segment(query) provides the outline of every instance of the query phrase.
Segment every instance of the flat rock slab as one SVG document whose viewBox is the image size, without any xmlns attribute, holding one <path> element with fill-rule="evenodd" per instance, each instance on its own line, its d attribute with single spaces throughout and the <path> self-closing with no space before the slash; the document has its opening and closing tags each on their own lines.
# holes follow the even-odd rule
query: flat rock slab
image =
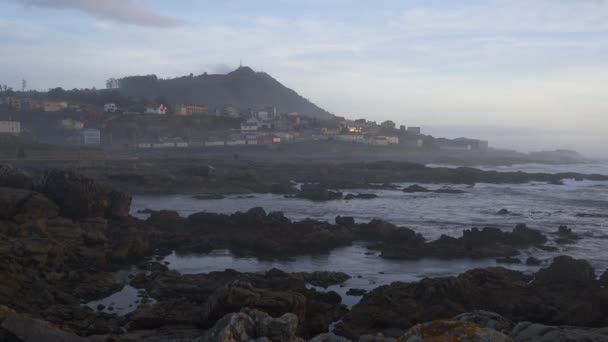
<svg viewBox="0 0 608 342">
<path fill-rule="evenodd" d="M 2 327 L 25 342 L 38 342 L 42 341 L 49 342 L 88 342 L 89 340 L 67 332 L 55 328 L 51 323 L 44 321 L 35 319 L 13 316 L 8 318 L 3 322 Z"/>
</svg>

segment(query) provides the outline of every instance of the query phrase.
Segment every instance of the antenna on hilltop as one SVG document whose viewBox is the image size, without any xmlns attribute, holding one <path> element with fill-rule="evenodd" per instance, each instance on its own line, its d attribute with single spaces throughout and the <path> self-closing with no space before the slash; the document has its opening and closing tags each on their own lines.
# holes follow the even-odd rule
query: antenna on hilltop
<svg viewBox="0 0 608 342">
<path fill-rule="evenodd" d="M 243 66 L 242 60 L 241 58 L 239 68 L 242 68 Z"/>
<path fill-rule="evenodd" d="M 22 92 L 25 92 L 25 90 L 27 86 L 27 81 L 24 79 L 22 79 Z"/>
</svg>

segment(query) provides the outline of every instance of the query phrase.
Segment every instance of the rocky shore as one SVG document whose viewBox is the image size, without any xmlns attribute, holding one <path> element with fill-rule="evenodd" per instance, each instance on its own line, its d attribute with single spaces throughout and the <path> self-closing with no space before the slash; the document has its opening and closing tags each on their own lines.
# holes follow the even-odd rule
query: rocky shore
<svg viewBox="0 0 608 342">
<path fill-rule="evenodd" d="M 489 228 L 465 230 L 460 238 L 444 237 L 428 242 L 414 231 L 379 220 L 358 224 L 351 218 L 339 217 L 332 223 L 309 220 L 294 222 L 277 213 L 267 213 L 259 208 L 230 215 L 199 213 L 183 218 L 171 211 L 151 212 L 150 218 L 144 221 L 129 216 L 130 197 L 88 178 L 65 171 L 50 171 L 34 176 L 4 165 L 0 170 L 0 341 L 317 341 L 420 341 L 430 337 L 467 341 L 525 341 L 542 340 L 605 341 L 608 312 L 608 272 L 598 278 L 588 262 L 567 257 L 556 258 L 549 267 L 532 275 L 500 268 L 471 270 L 457 277 L 425 279 L 415 283 L 394 283 L 368 292 L 349 312 L 338 293 L 322 289 L 344 283 L 350 275 L 332 272 L 288 273 L 275 269 L 262 273 L 243 273 L 233 270 L 206 274 L 182 275 L 155 261 L 155 256 L 173 252 L 203 252 L 218 248 L 230 248 L 234 253 L 264 257 L 322 252 L 357 241 L 364 241 L 386 258 L 414 259 L 423 258 L 492 258 L 517 256 L 519 249 L 555 242 L 575 243 L 578 235 L 564 227 L 550 237 L 520 224 L 509 233 Z M 122 316 L 101 307 L 92 308 L 83 304 L 111 295 L 127 284 L 144 294 L 132 311 Z M 117 275 L 118 270 L 129 270 L 127 283 L 121 282 Z M 329 333 L 334 326 L 341 337 Z"/>
<path fill-rule="evenodd" d="M 21 161 L 19 166 L 34 174 L 42 174 L 46 168 L 51 167 L 68 171 L 77 169 L 81 174 L 132 194 L 216 194 L 274 193 L 292 195 L 298 194 L 293 182 L 315 184 L 321 184 L 328 189 L 392 188 L 394 183 L 408 182 L 417 183 L 466 184 L 471 185 L 477 183 L 508 183 L 519 184 L 533 181 L 560 184 L 563 179 L 592 180 L 608 180 L 608 175 L 589 175 L 573 173 L 550 174 L 536 173 L 484 171 L 478 169 L 465 167 L 455 168 L 433 168 L 418 164 L 406 162 L 379 162 L 357 163 L 351 162 L 335 163 L 331 161 L 323 163 L 318 162 L 302 163 L 216 159 L 182 158 L 158 158 L 154 159 L 111 160 L 100 162 L 90 161 L 85 163 L 63 162 L 41 164 L 32 162 Z"/>
</svg>

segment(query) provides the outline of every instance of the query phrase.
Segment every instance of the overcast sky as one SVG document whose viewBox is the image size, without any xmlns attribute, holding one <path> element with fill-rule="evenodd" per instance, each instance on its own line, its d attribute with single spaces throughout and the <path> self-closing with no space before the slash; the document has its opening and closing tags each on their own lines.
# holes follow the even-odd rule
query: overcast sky
<svg viewBox="0 0 608 342">
<path fill-rule="evenodd" d="M 330 112 L 351 118 L 390 119 L 407 125 L 422 126 L 425 132 L 449 137 L 470 136 L 489 140 L 492 146 L 529 150 L 570 148 L 591 154 L 608 154 L 608 42 L 608 2 L 601 0 L 498 0 L 479 1 L 387 0 L 382 1 L 328 0 L 179 0 L 0 0 L 0 82 L 18 88 L 22 78 L 27 79 L 30 88 L 45 89 L 52 87 L 103 87 L 107 78 L 138 74 L 156 74 L 161 77 L 172 77 L 191 73 L 226 72 L 238 66 L 240 60 L 256 70 L 263 70 Z"/>
</svg>

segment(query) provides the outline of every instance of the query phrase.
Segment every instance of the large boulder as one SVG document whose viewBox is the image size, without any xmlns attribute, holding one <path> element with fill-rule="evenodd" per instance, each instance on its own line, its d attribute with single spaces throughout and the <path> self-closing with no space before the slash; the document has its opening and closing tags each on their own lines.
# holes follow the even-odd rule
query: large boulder
<svg viewBox="0 0 608 342">
<path fill-rule="evenodd" d="M 78 336 L 77 335 L 60 330 L 50 323 L 45 321 L 24 317 L 12 316 L 2 322 L 2 327 L 23 342 L 38 342 L 42 341 L 49 342 L 86 342 L 90 340 Z"/>
<path fill-rule="evenodd" d="M 512 329 L 514 325 L 512 321 L 500 315 L 493 312 L 486 311 L 480 310 L 464 313 L 452 318 L 452 321 L 458 321 L 469 322 L 474 323 L 480 327 L 495 330 L 505 334 L 509 334 Z"/>
<path fill-rule="evenodd" d="M 16 168 L 11 165 L 0 165 L 0 187 L 5 187 L 25 189 L 33 189 L 33 180 L 31 176 L 22 169 Z"/>
<path fill-rule="evenodd" d="M 552 263 L 548 268 L 540 270 L 536 275 L 536 278 L 534 284 L 539 286 L 581 288 L 596 285 L 596 278 L 595 271 L 591 265 L 585 260 L 579 259 L 575 259 L 569 256 L 559 256 L 554 259 Z"/>
<path fill-rule="evenodd" d="M 413 327 L 403 336 L 399 338 L 399 341 L 408 342 L 441 341 L 476 342 L 486 341 L 484 342 L 513 342 L 511 338 L 497 331 L 487 328 L 483 328 L 472 322 L 460 321 L 433 321 L 420 324 Z"/>
<path fill-rule="evenodd" d="M 285 314 L 278 318 L 274 318 L 262 311 L 246 309 L 241 312 L 228 314 L 219 320 L 205 335 L 201 340 L 207 342 L 239 342 L 258 341 L 281 342 L 294 342 L 303 340 L 297 337 L 296 333 L 298 326 L 298 320 L 296 316 L 289 313 Z"/>
<path fill-rule="evenodd" d="M 10 188 L 2 187 L 0 190 L 0 219 L 11 219 L 18 213 L 21 208 L 21 205 L 30 197 L 35 193 L 27 190 Z"/>
</svg>

